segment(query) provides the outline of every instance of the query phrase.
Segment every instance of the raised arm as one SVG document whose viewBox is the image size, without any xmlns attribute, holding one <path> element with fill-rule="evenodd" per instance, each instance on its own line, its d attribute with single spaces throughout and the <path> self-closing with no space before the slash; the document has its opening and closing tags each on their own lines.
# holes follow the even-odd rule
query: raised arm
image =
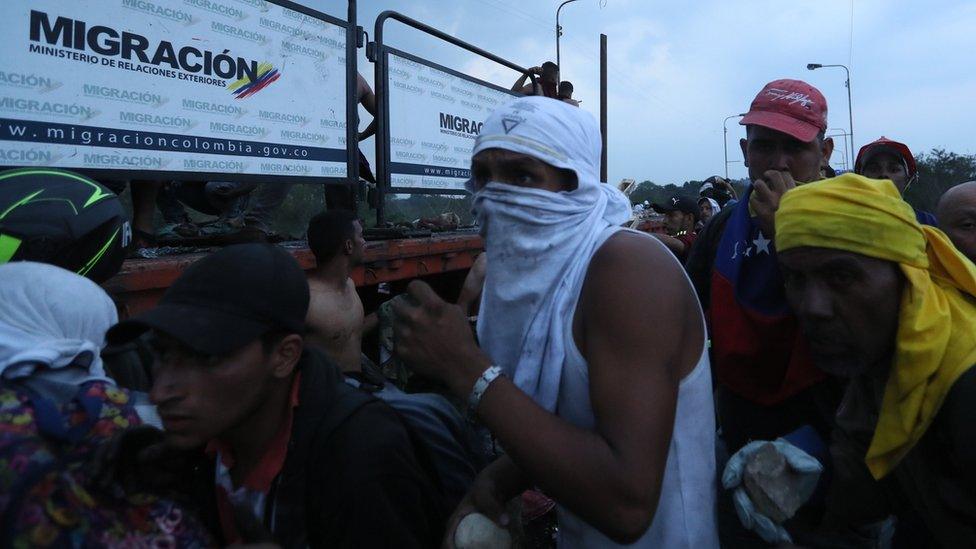
<svg viewBox="0 0 976 549">
<path fill-rule="evenodd" d="M 362 75 L 358 75 L 357 88 L 357 92 L 359 103 L 374 117 L 366 129 L 359 133 L 358 140 L 362 141 L 375 134 L 376 128 L 376 98 L 373 91 Z"/>
<path fill-rule="evenodd" d="M 686 244 L 680 240 L 669 235 L 657 233 L 653 233 L 652 236 L 659 240 L 678 257 L 683 257 L 686 251 Z"/>
<path fill-rule="evenodd" d="M 531 74 L 540 75 L 542 71 L 541 67 L 530 67 L 526 73 L 523 73 L 513 86 L 512 91 L 523 93 L 531 95 L 535 91 L 531 85 L 525 85 Z M 530 91 L 525 91 L 527 87 Z"/>
</svg>

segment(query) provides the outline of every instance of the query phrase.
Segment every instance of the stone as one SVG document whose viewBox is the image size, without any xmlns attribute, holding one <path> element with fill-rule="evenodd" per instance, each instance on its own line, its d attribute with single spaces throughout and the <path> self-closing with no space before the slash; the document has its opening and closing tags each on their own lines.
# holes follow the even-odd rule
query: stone
<svg viewBox="0 0 976 549">
<path fill-rule="evenodd" d="M 477 513 L 472 513 L 467 515 L 459 522 L 454 534 L 454 544 L 457 549 L 511 549 L 512 541 L 510 533 L 483 514 Z"/>
<path fill-rule="evenodd" d="M 802 482 L 801 475 L 791 468 L 784 457 L 772 443 L 765 443 L 748 458 L 743 476 L 743 486 L 758 512 L 781 524 L 793 516 L 803 503 L 799 492 Z"/>
</svg>

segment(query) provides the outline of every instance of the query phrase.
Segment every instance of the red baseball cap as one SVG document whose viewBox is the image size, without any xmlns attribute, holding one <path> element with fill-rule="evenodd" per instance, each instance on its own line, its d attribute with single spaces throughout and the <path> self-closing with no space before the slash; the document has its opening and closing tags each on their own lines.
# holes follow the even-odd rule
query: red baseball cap
<svg viewBox="0 0 976 549">
<path fill-rule="evenodd" d="M 900 142 L 894 141 L 883 136 L 877 140 L 865 145 L 859 151 L 855 163 L 855 173 L 860 174 L 863 168 L 863 165 L 871 155 L 884 151 L 889 152 L 903 159 L 906 166 L 908 178 L 912 178 L 916 174 L 917 170 L 915 159 L 907 145 Z"/>
<path fill-rule="evenodd" d="M 819 90 L 803 81 L 787 79 L 781 79 L 769 83 L 760 91 L 751 104 L 749 112 L 740 121 L 740 125 L 758 125 L 784 133 L 804 142 L 812 142 L 818 133 L 827 129 L 827 102 Z"/>
</svg>

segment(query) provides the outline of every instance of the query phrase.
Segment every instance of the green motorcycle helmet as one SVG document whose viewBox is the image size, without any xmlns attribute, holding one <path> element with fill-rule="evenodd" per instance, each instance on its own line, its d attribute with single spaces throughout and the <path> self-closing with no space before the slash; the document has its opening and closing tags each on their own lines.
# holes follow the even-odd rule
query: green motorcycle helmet
<svg viewBox="0 0 976 549">
<path fill-rule="evenodd" d="M 126 247 L 131 239 L 131 226 L 118 196 L 106 187 L 84 176 L 70 171 L 47 168 L 25 168 L 0 172 L 0 264 L 12 261 L 32 261 L 52 264 L 77 273 L 99 283 L 103 282 L 118 272 L 124 259 Z"/>
</svg>

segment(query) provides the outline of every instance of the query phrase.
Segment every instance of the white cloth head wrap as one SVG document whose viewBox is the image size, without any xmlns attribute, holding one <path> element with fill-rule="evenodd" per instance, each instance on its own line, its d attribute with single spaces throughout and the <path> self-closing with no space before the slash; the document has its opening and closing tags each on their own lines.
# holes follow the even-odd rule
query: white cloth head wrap
<svg viewBox="0 0 976 549">
<path fill-rule="evenodd" d="M 722 208 L 716 200 L 712 198 L 703 198 L 698 201 L 704 200 L 708 201 L 712 209 L 712 215 L 715 215 L 720 212 Z"/>
<path fill-rule="evenodd" d="M 111 299 L 96 283 L 84 277 L 52 265 L 30 262 L 11 262 L 0 266 L 0 373 L 1 377 L 11 379 L 32 376 L 49 376 L 63 383 L 81 383 L 92 380 L 112 381 L 106 377 L 100 356 L 106 331 L 117 322 L 117 311 Z"/>
<path fill-rule="evenodd" d="M 542 97 L 521 98 L 495 111 L 484 124 L 474 147 L 474 155 L 487 149 L 501 149 L 524 154 L 556 167 L 574 171 L 579 185 L 572 191 L 555 192 L 491 182 L 478 191 L 470 181 L 468 189 L 475 191 L 473 208 L 486 241 L 487 270 L 478 323 L 479 341 L 492 360 L 512 378 L 515 384 L 547 410 L 555 411 L 566 352 L 564 334 L 571 325 L 581 283 L 598 237 L 606 229 L 626 223 L 631 217 L 631 203 L 616 187 L 600 183 L 599 175 L 602 141 L 596 121 L 589 113 L 566 103 Z"/>
</svg>

